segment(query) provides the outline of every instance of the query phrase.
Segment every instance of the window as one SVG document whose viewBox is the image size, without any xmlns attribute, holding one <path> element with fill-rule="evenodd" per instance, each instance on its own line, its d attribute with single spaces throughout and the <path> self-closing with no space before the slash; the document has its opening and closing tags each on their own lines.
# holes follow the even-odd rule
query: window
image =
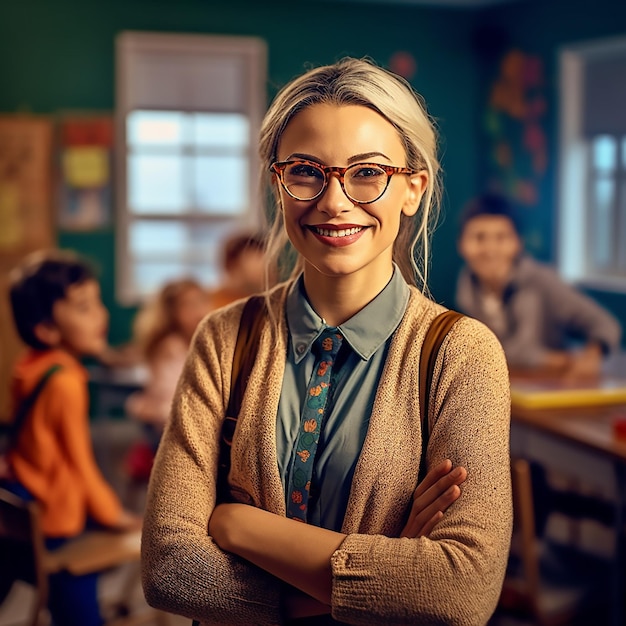
<svg viewBox="0 0 626 626">
<path fill-rule="evenodd" d="M 561 53 L 561 162 L 559 224 L 559 263 L 562 273 L 569 279 L 592 287 L 626 291 L 626 118 L 623 113 L 626 109 L 626 40 L 622 39 L 579 46 L 565 50 Z"/>
<path fill-rule="evenodd" d="M 193 276 L 208 286 L 215 286 L 221 278 L 220 250 L 223 239 L 238 229 L 254 229 L 259 225 L 257 136 L 265 104 L 265 77 L 266 49 L 262 41 L 253 38 L 155 34 L 126 32 L 117 41 L 118 76 L 116 114 L 119 153 L 117 173 L 118 205 L 116 248 L 118 300 L 132 305 L 156 290 L 165 281 L 183 276 Z"/>
</svg>

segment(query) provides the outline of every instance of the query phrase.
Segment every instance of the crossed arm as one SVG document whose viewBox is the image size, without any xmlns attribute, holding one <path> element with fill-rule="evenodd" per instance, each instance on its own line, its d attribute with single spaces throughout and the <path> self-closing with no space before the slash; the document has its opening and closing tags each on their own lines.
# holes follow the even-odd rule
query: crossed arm
<svg viewBox="0 0 626 626">
<path fill-rule="evenodd" d="M 308 599 L 297 593 L 287 598 L 285 609 L 290 618 L 329 612 L 332 587 L 331 558 L 344 539 L 344 534 L 285 518 L 257 508 L 242 504 L 221 504 L 215 508 L 209 524 L 209 533 L 222 550 L 236 554 L 286 582 L 307 595 Z M 453 468 L 450 460 L 444 460 L 430 471 L 414 492 L 413 503 L 407 522 L 400 536 L 412 538 L 427 536 L 442 518 L 446 510 L 461 494 L 460 485 L 466 480 L 467 472 L 463 467 Z M 306 549 L 313 544 L 316 550 Z"/>
</svg>

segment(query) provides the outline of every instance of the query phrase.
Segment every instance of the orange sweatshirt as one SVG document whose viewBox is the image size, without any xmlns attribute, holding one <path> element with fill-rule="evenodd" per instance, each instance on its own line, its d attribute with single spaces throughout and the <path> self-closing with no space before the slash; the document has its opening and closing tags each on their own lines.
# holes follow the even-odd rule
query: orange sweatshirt
<svg viewBox="0 0 626 626">
<path fill-rule="evenodd" d="M 118 520 L 122 509 L 120 501 L 101 473 L 95 461 L 89 427 L 87 373 L 84 367 L 72 356 L 61 350 L 30 351 L 19 360 L 15 367 L 12 383 L 12 399 L 15 407 L 32 391 L 43 374 L 55 363 L 63 367 L 50 377 L 25 420 L 15 446 L 9 456 L 9 462 L 18 481 L 32 494 L 42 507 L 42 527 L 46 537 L 69 537 L 80 533 L 84 528 L 88 516 L 102 525 L 111 526 Z"/>
</svg>

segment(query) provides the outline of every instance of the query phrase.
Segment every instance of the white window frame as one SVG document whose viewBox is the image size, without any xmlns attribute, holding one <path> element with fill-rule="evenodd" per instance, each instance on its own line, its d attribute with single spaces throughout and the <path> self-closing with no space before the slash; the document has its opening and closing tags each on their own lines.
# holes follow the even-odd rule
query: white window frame
<svg viewBox="0 0 626 626">
<path fill-rule="evenodd" d="M 142 297 L 133 281 L 133 272 L 129 270 L 133 261 L 129 245 L 129 228 L 134 219 L 171 219 L 198 222 L 204 224 L 232 222 L 232 230 L 244 229 L 249 231 L 259 228 L 262 221 L 258 197 L 260 165 L 257 149 L 259 131 L 266 104 L 267 47 L 262 39 L 252 37 L 175 34 L 128 31 L 119 34 L 116 41 L 116 228 L 116 298 L 123 305 L 138 305 Z M 241 91 L 247 95 L 238 112 L 246 113 L 250 121 L 250 132 L 249 171 L 248 180 L 250 204 L 244 215 L 232 216 L 197 215 L 143 214 L 139 217 L 128 207 L 126 118 L 131 111 L 139 109 L 168 110 L 167 104 L 159 106 L 158 97 L 154 102 L 137 104 L 132 82 L 137 79 L 135 67 L 137 58 L 146 58 L 151 55 L 158 59 L 168 55 L 179 59 L 181 55 L 235 59 L 245 64 L 246 83 Z M 189 112 L 203 111 L 197 107 L 189 108 Z M 175 110 L 185 110 L 179 106 Z"/>
<path fill-rule="evenodd" d="M 590 247 L 590 186 L 592 178 L 591 153 L 591 142 L 584 132 L 585 64 L 588 59 L 618 56 L 626 56 L 626 38 L 618 37 L 566 47 L 560 51 L 559 58 L 560 82 L 559 141 L 558 248 L 558 264 L 560 273 L 566 280 L 584 287 L 626 293 L 626 273 L 613 269 L 605 271 L 594 267 L 590 261 L 592 255 Z M 617 184 L 624 172 L 616 174 Z M 621 244 L 626 246 L 626 240 Z"/>
</svg>

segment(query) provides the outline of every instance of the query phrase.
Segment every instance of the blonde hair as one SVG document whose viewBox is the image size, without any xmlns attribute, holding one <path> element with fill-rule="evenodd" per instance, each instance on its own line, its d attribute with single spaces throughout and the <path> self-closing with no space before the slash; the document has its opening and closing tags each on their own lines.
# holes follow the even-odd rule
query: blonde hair
<svg viewBox="0 0 626 626">
<path fill-rule="evenodd" d="M 440 166 L 437 157 L 437 135 L 434 123 L 427 113 L 423 99 L 404 79 L 366 59 L 345 58 L 334 64 L 313 69 L 293 80 L 280 90 L 267 111 L 261 127 L 259 150 L 263 168 L 263 185 L 269 185 L 271 176 L 269 168 L 276 159 L 278 146 L 282 135 L 289 122 L 298 112 L 315 104 L 360 105 L 376 111 L 395 127 L 405 149 L 408 168 L 427 171 L 428 183 L 416 216 L 403 216 L 393 250 L 393 258 L 407 281 L 427 291 L 429 248 L 430 235 L 437 218 L 441 195 Z M 266 214 L 270 226 L 267 247 L 270 262 L 279 267 L 290 261 L 293 267 L 290 275 L 294 276 L 301 270 L 302 260 L 297 258 L 284 230 L 278 193 L 275 188 Z"/>
<path fill-rule="evenodd" d="M 150 360 L 164 338 L 175 333 L 182 333 L 176 318 L 176 309 L 181 296 L 191 289 L 203 290 L 203 288 L 197 281 L 191 278 L 184 278 L 166 283 L 159 291 L 154 298 L 145 305 L 136 316 L 133 326 L 133 334 L 138 347 L 144 357 Z"/>
</svg>

